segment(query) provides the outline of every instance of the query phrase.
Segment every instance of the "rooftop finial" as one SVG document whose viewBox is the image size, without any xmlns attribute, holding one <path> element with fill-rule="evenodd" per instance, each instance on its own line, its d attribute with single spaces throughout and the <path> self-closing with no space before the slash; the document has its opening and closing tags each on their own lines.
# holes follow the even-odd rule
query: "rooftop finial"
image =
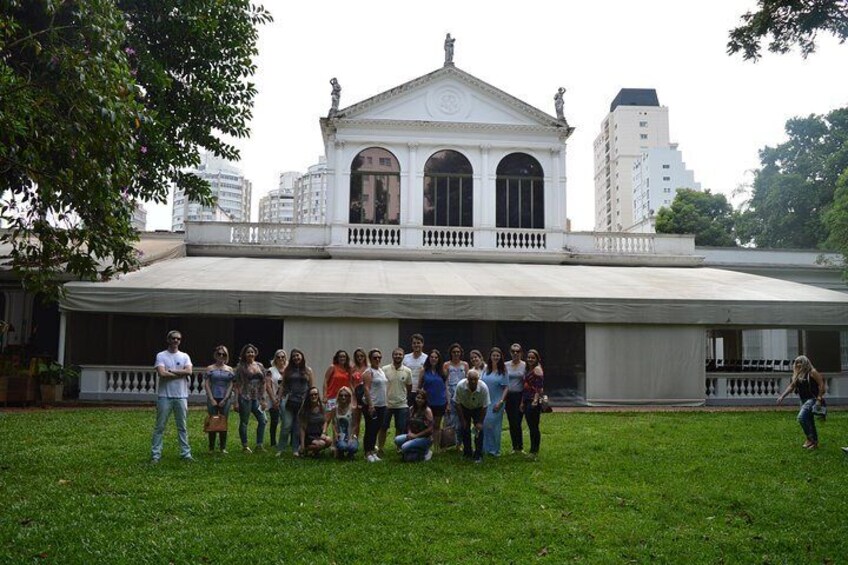
<svg viewBox="0 0 848 565">
<path fill-rule="evenodd" d="M 565 121 L 564 112 L 564 103 L 563 96 L 567 89 L 560 87 L 554 97 L 555 107 L 557 119 L 561 121 Z"/>
<path fill-rule="evenodd" d="M 328 113 L 328 118 L 334 118 L 338 111 L 340 99 L 341 87 L 339 83 L 335 77 L 331 79 L 330 84 L 332 85 L 331 98 L 331 108 Z"/>
<path fill-rule="evenodd" d="M 453 66 L 454 47 L 455 39 L 451 37 L 450 32 L 446 36 L 444 43 L 445 57 L 444 66 Z"/>
</svg>

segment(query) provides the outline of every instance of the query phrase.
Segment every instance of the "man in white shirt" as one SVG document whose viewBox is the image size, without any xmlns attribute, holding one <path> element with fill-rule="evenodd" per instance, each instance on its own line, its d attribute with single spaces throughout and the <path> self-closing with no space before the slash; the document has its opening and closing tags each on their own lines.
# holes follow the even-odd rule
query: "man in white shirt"
<svg viewBox="0 0 848 565">
<path fill-rule="evenodd" d="M 418 387 L 419 380 L 423 370 L 423 366 L 427 359 L 427 355 L 423 353 L 424 339 L 421 334 L 416 333 L 411 336 L 411 340 L 412 352 L 407 354 L 403 358 L 403 365 L 409 368 L 412 374 L 412 387 L 407 399 L 408 406 L 412 406 L 415 401 L 415 397 Z"/>
<path fill-rule="evenodd" d="M 476 437 L 473 457 L 476 463 L 482 462 L 483 431 L 483 423 L 490 398 L 487 385 L 480 381 L 479 372 L 475 369 L 470 369 L 466 378 L 459 381 L 456 388 L 456 403 L 459 421 L 462 432 L 464 458 L 472 458 L 470 426 L 473 422 L 476 431 Z"/>
<path fill-rule="evenodd" d="M 187 432 L 187 415 L 189 388 L 189 380 L 192 374 L 192 363 L 190 357 L 179 349 L 182 338 L 180 331 L 173 330 L 168 333 L 166 338 L 168 346 L 166 350 L 159 352 L 156 357 L 155 367 L 158 377 L 157 415 L 152 440 L 151 463 L 158 463 L 162 455 L 164 430 L 169 416 L 173 410 L 180 448 L 180 455 L 183 460 L 192 461 L 192 457 Z"/>
</svg>

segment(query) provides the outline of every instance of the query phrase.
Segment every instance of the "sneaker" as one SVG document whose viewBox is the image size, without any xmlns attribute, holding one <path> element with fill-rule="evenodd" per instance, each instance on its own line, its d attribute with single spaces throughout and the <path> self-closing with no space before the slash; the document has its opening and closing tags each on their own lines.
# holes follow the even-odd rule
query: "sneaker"
<svg viewBox="0 0 848 565">
<path fill-rule="evenodd" d="M 275 457 L 282 457 L 283 451 L 277 451 L 275 455 Z"/>
<path fill-rule="evenodd" d="M 256 446 L 254 450 L 257 453 L 261 453 L 265 451 L 264 445 L 260 444 Z"/>
<path fill-rule="evenodd" d="M 482 457 L 478 457 L 474 459 L 474 463 L 479 464 L 483 462 L 483 461 Z"/>
<path fill-rule="evenodd" d="M 526 452 L 523 451 L 523 449 L 514 449 L 512 453 L 515 455 L 522 455 Z"/>
<path fill-rule="evenodd" d="M 151 465 L 155 465 L 159 464 L 160 460 L 159 458 L 155 457 L 154 457 L 150 459 L 150 463 Z"/>
<path fill-rule="evenodd" d="M 222 455 L 228 455 L 229 453 L 226 449 L 222 449 L 221 452 Z"/>
<path fill-rule="evenodd" d="M 365 460 L 370 463 L 372 463 L 374 462 L 374 458 L 373 454 L 368 454 L 367 456 L 366 454 Z"/>
<path fill-rule="evenodd" d="M 243 446 L 242 451 L 243 453 L 247 454 L 251 454 L 254 452 L 247 446 Z"/>
<path fill-rule="evenodd" d="M 431 460 L 433 456 L 433 452 L 432 449 L 428 449 L 424 457 L 424 461 L 429 461 Z"/>
<path fill-rule="evenodd" d="M 847 455 L 848 455 L 848 447 L 843 447 L 841 448 L 843 452 Z"/>
</svg>

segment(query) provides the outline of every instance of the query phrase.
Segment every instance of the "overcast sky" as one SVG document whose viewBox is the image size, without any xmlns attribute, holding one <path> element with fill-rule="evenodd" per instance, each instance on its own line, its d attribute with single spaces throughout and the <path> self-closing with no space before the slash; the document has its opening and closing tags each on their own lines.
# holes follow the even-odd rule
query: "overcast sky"
<svg viewBox="0 0 848 565">
<path fill-rule="evenodd" d="M 767 54 L 756 64 L 726 55 L 727 34 L 744 12 L 754 8 L 755 0 L 719 0 L 713 3 L 672 0 L 609 0 L 550 2 L 527 0 L 519 2 L 431 1 L 423 3 L 366 0 L 351 2 L 264 0 L 276 20 L 261 29 L 256 83 L 258 90 L 250 139 L 236 141 L 243 155 L 240 166 L 253 183 L 253 220 L 257 217 L 258 199 L 276 186 L 281 171 L 304 171 L 324 153 L 318 120 L 330 108 L 330 77 L 337 77 L 343 89 L 340 107 L 345 107 L 442 67 L 444 34 L 450 32 L 456 40 L 454 60 L 457 67 L 554 116 L 553 96 L 559 86 L 566 87 L 565 116 L 576 130 L 568 141 L 566 163 L 569 216 L 574 230 L 592 230 L 594 215 L 592 143 L 619 88 L 656 88 L 661 105 L 669 107 L 671 141 L 678 142 L 685 161 L 703 187 L 728 194 L 751 176 L 746 172 L 758 166 L 758 149 L 785 140 L 783 126 L 789 117 L 825 112 L 848 104 L 848 47 L 828 37 L 821 40 L 819 51 L 804 61 L 797 52 L 782 56 Z M 149 206 L 148 229 L 170 229 L 170 206 Z"/>
</svg>

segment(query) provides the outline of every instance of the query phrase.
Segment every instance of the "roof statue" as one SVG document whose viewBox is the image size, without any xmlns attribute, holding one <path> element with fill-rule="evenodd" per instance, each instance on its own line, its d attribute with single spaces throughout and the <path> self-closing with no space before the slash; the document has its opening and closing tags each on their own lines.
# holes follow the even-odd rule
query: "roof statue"
<svg viewBox="0 0 848 565">
<path fill-rule="evenodd" d="M 331 79 L 330 84 L 332 85 L 331 98 L 331 107 L 328 113 L 328 118 L 334 118 L 338 112 L 340 99 L 341 87 L 339 83 L 335 77 Z"/>
<path fill-rule="evenodd" d="M 453 62 L 455 38 L 451 38 L 450 32 L 446 36 L 444 43 L 445 57 L 444 66 L 452 66 L 455 64 Z"/>
<path fill-rule="evenodd" d="M 561 121 L 565 121 L 564 112 L 564 103 L 563 96 L 567 89 L 560 87 L 554 97 L 555 107 L 557 119 Z"/>
</svg>

